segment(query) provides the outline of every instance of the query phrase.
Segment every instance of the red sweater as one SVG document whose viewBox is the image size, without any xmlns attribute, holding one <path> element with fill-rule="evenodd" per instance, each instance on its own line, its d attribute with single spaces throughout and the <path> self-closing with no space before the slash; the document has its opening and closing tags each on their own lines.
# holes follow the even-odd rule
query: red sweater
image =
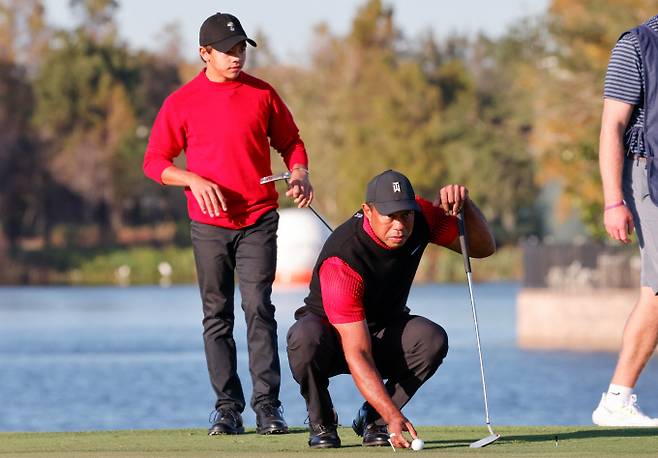
<svg viewBox="0 0 658 458">
<path fill-rule="evenodd" d="M 324 261 L 319 271 L 319 277 L 321 286 L 324 308 L 329 321 L 334 324 L 357 322 L 365 319 L 365 312 L 363 304 L 364 287 L 362 277 L 339 257 L 330 257 Z M 441 207 L 434 207 L 432 203 L 419 197 L 415 197 L 421 209 L 422 216 L 426 219 L 430 230 L 431 243 L 444 246 L 449 245 L 458 236 L 457 221 L 456 217 L 446 215 Z M 367 219 L 363 217 L 363 229 L 374 241 L 384 248 L 388 248 L 375 234 Z"/>
<path fill-rule="evenodd" d="M 173 159 L 185 150 L 187 169 L 217 184 L 227 201 L 227 212 L 220 211 L 220 217 L 204 215 L 189 188 L 185 188 L 189 217 L 198 222 L 234 229 L 253 225 L 261 215 L 277 207 L 278 196 L 274 183 L 259 185 L 260 178 L 271 174 L 270 145 L 280 153 L 289 170 L 294 164 L 307 165 L 307 155 L 297 127 L 288 108 L 276 92 L 268 83 L 242 72 L 235 81 L 216 83 L 207 78 L 204 69 L 192 80 L 170 95 L 164 102 L 154 123 L 145 154 L 143 168 L 147 176 L 162 184 L 162 172 L 173 164 Z"/>
</svg>

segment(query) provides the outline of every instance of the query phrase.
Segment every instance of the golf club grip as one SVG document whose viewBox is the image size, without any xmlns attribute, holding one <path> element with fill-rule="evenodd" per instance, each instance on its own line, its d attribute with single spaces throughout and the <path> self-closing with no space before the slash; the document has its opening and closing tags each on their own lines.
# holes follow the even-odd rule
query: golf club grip
<svg viewBox="0 0 658 458">
<path fill-rule="evenodd" d="M 468 253 L 467 242 L 467 237 L 465 229 L 464 216 L 464 211 L 463 206 L 457 215 L 458 226 L 459 238 L 464 265 L 465 272 L 470 273 L 471 271 L 470 258 Z"/>
</svg>

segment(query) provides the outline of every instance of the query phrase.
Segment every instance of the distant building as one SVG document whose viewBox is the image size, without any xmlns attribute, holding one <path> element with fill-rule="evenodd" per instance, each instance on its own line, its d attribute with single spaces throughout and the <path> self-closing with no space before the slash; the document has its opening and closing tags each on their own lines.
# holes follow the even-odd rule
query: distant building
<svg viewBox="0 0 658 458">
<path fill-rule="evenodd" d="M 638 296 L 640 275 L 639 253 L 636 247 L 593 244 L 541 244 L 537 242 L 524 244 L 524 273 L 522 286 L 517 297 L 517 341 L 520 347 L 528 349 L 576 350 L 583 351 L 618 351 L 622 336 L 623 325 Z"/>
</svg>

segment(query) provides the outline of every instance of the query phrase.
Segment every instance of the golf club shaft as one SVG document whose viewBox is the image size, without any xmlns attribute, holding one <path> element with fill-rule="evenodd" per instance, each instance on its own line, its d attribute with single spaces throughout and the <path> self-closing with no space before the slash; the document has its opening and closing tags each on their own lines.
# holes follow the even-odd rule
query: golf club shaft
<svg viewBox="0 0 658 458">
<path fill-rule="evenodd" d="M 472 273 L 467 271 L 467 279 L 472 312 L 476 337 L 477 348 L 478 352 L 480 369 L 483 390 L 483 394 L 485 413 L 485 422 L 491 433 L 494 434 L 490 427 L 490 422 L 488 404 L 488 400 L 485 377 L 479 332 L 476 308 L 475 306 L 472 288 Z"/>
<path fill-rule="evenodd" d="M 320 214 L 310 205 L 308 207 L 318 218 L 328 229 L 331 232 L 333 232 L 333 230 L 330 226 Z"/>
<path fill-rule="evenodd" d="M 285 172 L 280 174 L 268 176 L 261 178 L 260 183 L 262 185 L 270 182 L 274 182 L 282 180 L 285 180 L 287 186 L 289 187 L 289 182 L 288 180 L 290 176 L 290 172 Z M 323 217 L 310 205 L 308 207 L 324 225 L 328 228 L 331 233 L 333 230 Z"/>
<path fill-rule="evenodd" d="M 331 232 L 333 232 L 333 230 L 320 214 L 310 205 L 307 206 L 329 230 Z M 285 180 L 287 186 L 289 187 L 288 177 L 287 179 L 287 177 L 283 179 Z"/>
<path fill-rule="evenodd" d="M 467 279 L 470 300 L 475 330 L 478 355 L 479 359 L 481 378 L 483 390 L 483 394 L 485 414 L 485 422 L 491 434 L 494 434 L 490 426 L 490 422 L 488 404 L 488 400 L 485 376 L 478 325 L 477 316 L 472 287 L 472 275 L 468 247 L 464 218 L 463 206 L 457 217 L 458 218 L 459 238 Z"/>
</svg>

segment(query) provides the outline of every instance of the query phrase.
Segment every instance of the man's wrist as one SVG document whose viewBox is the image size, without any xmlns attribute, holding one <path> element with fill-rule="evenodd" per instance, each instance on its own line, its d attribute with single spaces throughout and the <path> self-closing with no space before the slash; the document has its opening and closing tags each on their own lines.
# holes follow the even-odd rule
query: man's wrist
<svg viewBox="0 0 658 458">
<path fill-rule="evenodd" d="M 299 170 L 304 172 L 308 175 L 310 175 L 310 173 L 307 167 L 300 165 L 296 165 L 292 167 L 291 172 L 292 173 Z"/>
<path fill-rule="evenodd" d="M 390 405 L 384 407 L 384 412 L 379 412 L 383 420 L 388 424 L 393 423 L 399 420 L 403 416 L 400 410 L 395 406 L 391 400 Z"/>
<path fill-rule="evenodd" d="M 604 206 L 604 212 L 618 207 L 625 206 L 625 202 L 624 200 L 620 200 L 620 201 Z"/>
</svg>

